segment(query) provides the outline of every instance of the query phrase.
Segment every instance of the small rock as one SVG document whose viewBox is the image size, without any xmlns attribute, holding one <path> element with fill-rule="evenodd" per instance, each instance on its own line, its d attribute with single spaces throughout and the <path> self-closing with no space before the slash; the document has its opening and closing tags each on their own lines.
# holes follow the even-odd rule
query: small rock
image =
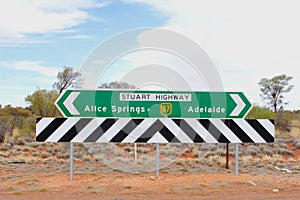
<svg viewBox="0 0 300 200">
<path fill-rule="evenodd" d="M 279 190 L 277 189 L 273 189 L 273 192 L 279 192 Z"/>
<path fill-rule="evenodd" d="M 152 181 L 156 180 L 160 180 L 163 179 L 163 176 L 150 176 L 150 180 L 154 180 Z"/>
<path fill-rule="evenodd" d="M 248 181 L 248 183 L 253 184 L 251 185 L 256 186 L 256 183 L 252 182 L 253 181 Z"/>
</svg>

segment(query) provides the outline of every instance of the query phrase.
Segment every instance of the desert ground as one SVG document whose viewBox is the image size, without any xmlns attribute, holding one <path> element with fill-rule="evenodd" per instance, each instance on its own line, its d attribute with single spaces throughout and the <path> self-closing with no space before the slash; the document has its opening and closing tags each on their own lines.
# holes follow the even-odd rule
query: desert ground
<svg viewBox="0 0 300 200">
<path fill-rule="evenodd" d="M 180 144 L 160 145 L 160 176 L 155 176 L 155 145 L 137 144 L 137 160 L 135 160 L 134 145 L 98 144 L 74 144 L 74 181 L 69 181 L 69 144 L 61 143 L 38 143 L 33 140 L 18 139 L 12 142 L 7 142 L 0 145 L 0 199 L 76 199 L 193 199 L 300 199 L 300 138 L 287 136 L 276 138 L 276 142 L 269 144 L 239 144 L 239 176 L 234 176 L 234 145 L 229 145 L 229 169 L 225 169 L 226 163 L 226 144 L 200 144 L 184 145 Z"/>
</svg>

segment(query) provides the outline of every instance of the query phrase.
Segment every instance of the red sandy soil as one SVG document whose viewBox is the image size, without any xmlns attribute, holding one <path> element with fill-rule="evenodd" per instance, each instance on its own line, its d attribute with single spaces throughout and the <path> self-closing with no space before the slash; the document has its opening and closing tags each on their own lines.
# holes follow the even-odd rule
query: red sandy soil
<svg viewBox="0 0 300 200">
<path fill-rule="evenodd" d="M 99 168 L 99 173 L 85 171 L 80 174 L 75 172 L 73 181 L 69 180 L 68 168 L 63 170 L 66 172 L 58 172 L 57 169 L 61 169 L 62 165 L 58 163 L 51 163 L 43 162 L 32 164 L 16 164 L 0 165 L 0 200 L 30 200 L 51 199 L 55 200 L 66 199 L 70 200 L 74 199 L 78 200 L 85 199 L 89 200 L 100 199 L 120 200 L 127 199 L 234 199 L 288 199 L 300 199 L 300 175 L 287 173 L 275 172 L 278 173 L 274 175 L 254 174 L 240 174 L 237 176 L 225 173 L 213 174 L 206 173 L 202 174 L 176 174 L 162 173 L 157 178 L 154 173 L 128 174 L 112 171 L 112 173 L 101 173 L 101 165 L 98 166 L 95 162 L 75 162 L 74 164 L 82 169 L 88 165 L 94 166 L 98 170 Z M 298 161 L 300 157 L 300 150 L 295 148 L 290 142 L 287 147 L 294 150 L 294 159 Z M 195 156 L 191 152 L 187 152 L 182 158 L 192 158 Z M 32 156 L 30 152 L 25 152 L 25 156 Z M 291 157 L 286 157 L 286 160 Z"/>
<path fill-rule="evenodd" d="M 289 174 L 267 175 L 257 175 L 241 174 L 237 176 L 230 174 L 183 174 L 179 175 L 162 173 L 158 178 L 153 174 L 125 174 L 121 173 L 113 174 L 89 173 L 81 174 L 75 174 L 73 182 L 70 181 L 68 173 L 59 173 L 51 172 L 46 174 L 41 172 L 35 173 L 29 173 L 10 171 L 0 168 L 0 199 L 10 200 L 11 199 L 16 200 L 20 199 L 25 200 L 56 199 L 112 199 L 116 200 L 127 199 L 221 199 L 299 199 L 300 195 L 300 179 L 299 175 Z M 35 168 L 34 164 L 29 167 Z"/>
</svg>

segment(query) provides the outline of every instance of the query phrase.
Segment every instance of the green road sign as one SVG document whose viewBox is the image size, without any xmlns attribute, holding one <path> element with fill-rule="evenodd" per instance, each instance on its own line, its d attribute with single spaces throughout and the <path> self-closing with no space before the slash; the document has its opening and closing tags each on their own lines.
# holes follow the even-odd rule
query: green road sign
<svg viewBox="0 0 300 200">
<path fill-rule="evenodd" d="M 251 104 L 242 92 L 222 92 L 174 91 L 151 91 L 129 90 L 90 90 L 70 89 L 63 92 L 57 100 L 55 104 L 64 116 L 65 117 L 117 117 L 150 118 L 160 118 L 164 117 L 175 118 L 243 118 L 253 106 Z"/>
</svg>

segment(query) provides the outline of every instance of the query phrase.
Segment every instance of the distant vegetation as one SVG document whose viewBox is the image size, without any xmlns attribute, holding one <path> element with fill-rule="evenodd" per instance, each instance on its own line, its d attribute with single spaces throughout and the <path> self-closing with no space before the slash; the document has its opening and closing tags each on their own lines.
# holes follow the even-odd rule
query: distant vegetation
<svg viewBox="0 0 300 200">
<path fill-rule="evenodd" d="M 52 87 L 60 94 L 63 90 L 68 88 L 70 87 L 77 88 L 81 87 L 84 81 L 80 72 L 76 71 L 74 68 L 65 66 L 63 71 L 59 72 L 58 71 L 57 78 L 58 81 L 54 83 Z"/>
<path fill-rule="evenodd" d="M 287 102 L 284 102 L 284 98 L 283 94 L 291 91 L 291 90 L 294 86 L 289 83 L 293 78 L 284 74 L 273 77 L 273 78 L 270 79 L 264 78 L 260 80 L 259 84 L 261 93 L 260 95 L 270 108 L 272 108 L 275 113 L 278 111 L 279 106 L 281 106 L 287 104 Z"/>
<path fill-rule="evenodd" d="M 26 96 L 25 101 L 30 105 L 25 108 L 17 107 L 13 107 L 10 105 L 3 107 L 0 104 L 0 142 L 4 142 L 6 140 L 18 139 L 20 137 L 28 137 L 33 138 L 35 135 L 35 122 L 37 117 L 61 117 L 60 113 L 54 105 L 55 100 L 58 98 L 59 94 L 63 89 L 67 89 L 69 87 L 79 87 L 83 84 L 83 79 L 81 78 L 81 74 L 71 67 L 65 67 L 62 71 L 58 73 L 57 77 L 58 81 L 53 84 L 53 90 L 48 90 L 37 88 L 34 93 Z"/>
<path fill-rule="evenodd" d="M 0 141 L 3 142 L 7 136 L 12 137 L 15 129 L 19 130 L 18 135 L 15 135 L 15 137 L 25 136 L 34 137 L 33 133 L 35 132 L 35 118 L 31 111 L 28 108 L 12 107 L 9 105 L 4 107 L 0 106 Z"/>
<path fill-rule="evenodd" d="M 300 110 L 294 111 L 288 111 L 280 110 L 276 113 L 267 108 L 265 108 L 255 105 L 257 106 L 253 106 L 253 107 L 246 117 L 248 119 L 273 119 L 275 122 L 275 127 L 279 132 L 280 133 L 290 132 L 292 127 L 298 125 L 294 125 L 293 122 L 299 121 L 300 123 Z"/>
</svg>

